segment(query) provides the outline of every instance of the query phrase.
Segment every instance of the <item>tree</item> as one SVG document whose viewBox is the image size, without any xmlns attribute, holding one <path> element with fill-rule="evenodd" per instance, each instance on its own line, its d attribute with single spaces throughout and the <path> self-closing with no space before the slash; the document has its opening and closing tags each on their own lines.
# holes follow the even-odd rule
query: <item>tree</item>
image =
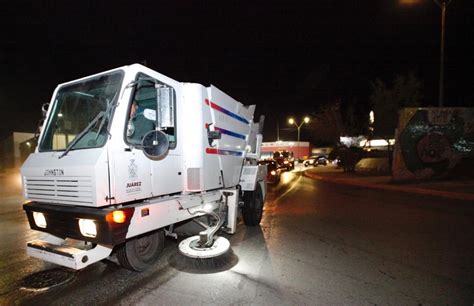
<svg viewBox="0 0 474 306">
<path fill-rule="evenodd" d="M 370 109 L 368 103 L 361 100 L 356 97 L 346 98 L 343 104 L 341 104 L 341 111 L 342 123 L 343 127 L 342 130 L 345 135 L 355 136 L 362 135 L 367 130 L 369 114 Z"/>
<path fill-rule="evenodd" d="M 340 103 L 334 103 L 334 104 L 325 106 L 319 108 L 319 110 L 311 113 L 311 120 L 310 124 L 312 129 L 312 138 L 313 142 L 319 145 L 323 145 L 334 144 L 338 143 L 340 139 L 341 131 L 343 125 L 340 110 Z"/>
<path fill-rule="evenodd" d="M 391 87 L 384 83 L 382 80 L 378 79 L 371 83 L 372 93 L 370 97 L 371 105 L 375 115 L 374 134 L 385 138 L 393 136 L 397 125 L 399 108 L 411 106 L 415 107 L 421 105 L 422 95 L 422 83 L 412 71 L 406 75 L 397 75 Z"/>
</svg>

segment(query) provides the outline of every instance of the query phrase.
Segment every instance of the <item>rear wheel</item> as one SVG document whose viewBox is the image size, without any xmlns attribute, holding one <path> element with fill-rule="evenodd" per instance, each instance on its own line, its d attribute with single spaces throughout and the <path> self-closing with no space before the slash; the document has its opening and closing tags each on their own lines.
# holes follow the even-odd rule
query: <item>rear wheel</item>
<svg viewBox="0 0 474 306">
<path fill-rule="evenodd" d="M 243 197 L 244 205 L 242 209 L 242 213 L 244 224 L 248 226 L 254 226 L 259 225 L 262 217 L 263 212 L 263 208 L 264 202 L 260 184 L 257 182 L 255 191 L 245 191 Z"/>
<path fill-rule="evenodd" d="M 160 254 L 164 248 L 164 243 L 165 237 L 163 231 L 161 230 L 134 238 L 129 240 L 117 250 L 117 257 L 120 263 L 124 268 L 135 271 L 144 271 L 154 264 L 158 259 Z"/>
</svg>

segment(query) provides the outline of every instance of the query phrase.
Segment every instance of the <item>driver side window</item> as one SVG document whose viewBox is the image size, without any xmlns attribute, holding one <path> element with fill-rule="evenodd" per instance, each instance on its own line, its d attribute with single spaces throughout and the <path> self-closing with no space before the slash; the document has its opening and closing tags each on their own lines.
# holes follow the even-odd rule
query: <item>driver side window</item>
<svg viewBox="0 0 474 306">
<path fill-rule="evenodd" d="M 148 132 L 157 129 L 162 131 L 167 135 L 171 149 L 176 148 L 175 108 L 175 91 L 171 88 L 171 106 L 168 110 L 168 116 L 164 116 L 169 120 L 164 121 L 163 110 L 164 100 L 158 92 L 157 87 L 167 87 L 163 84 L 146 76 L 140 76 L 137 83 L 129 110 L 127 121 L 126 138 L 127 142 L 135 146 L 141 146 L 143 138 Z M 157 100 L 158 102 L 158 114 L 157 111 Z"/>
</svg>

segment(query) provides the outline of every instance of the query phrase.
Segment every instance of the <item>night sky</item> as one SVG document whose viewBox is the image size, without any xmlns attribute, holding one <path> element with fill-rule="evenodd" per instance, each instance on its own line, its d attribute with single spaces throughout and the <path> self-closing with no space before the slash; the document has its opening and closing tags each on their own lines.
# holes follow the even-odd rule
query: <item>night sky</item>
<svg viewBox="0 0 474 306">
<path fill-rule="evenodd" d="M 276 121 L 283 127 L 289 115 L 301 116 L 312 113 L 321 106 L 341 101 L 357 100 L 362 110 L 368 108 L 371 81 L 378 78 L 390 82 L 396 74 L 414 71 L 424 84 L 424 105 L 437 105 L 439 69 L 440 9 L 432 0 L 421 0 L 416 5 L 402 6 L 397 0 L 313 1 L 57 1 L 1 1 L 0 18 L 0 102 L 2 118 L 0 125 L 0 140 L 13 131 L 33 132 L 41 115 L 40 106 L 49 101 L 56 84 L 124 65 L 146 61 L 147 66 L 179 81 L 214 85 L 245 104 L 257 104 L 258 113 L 267 115 L 265 140 L 273 140 L 276 135 Z M 446 54 L 446 92 L 445 105 L 474 107 L 474 0 L 453 0 L 447 11 Z"/>
</svg>

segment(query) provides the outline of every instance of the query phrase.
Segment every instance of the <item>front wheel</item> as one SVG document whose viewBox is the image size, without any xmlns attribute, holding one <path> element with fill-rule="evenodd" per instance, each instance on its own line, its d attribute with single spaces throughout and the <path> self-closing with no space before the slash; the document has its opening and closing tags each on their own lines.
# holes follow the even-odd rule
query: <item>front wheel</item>
<svg viewBox="0 0 474 306">
<path fill-rule="evenodd" d="M 142 236 L 133 238 L 125 242 L 117 251 L 117 258 L 122 266 L 127 269 L 140 272 L 144 271 L 154 264 L 158 259 L 164 247 L 165 236 L 163 230 L 159 230 Z"/>
<path fill-rule="evenodd" d="M 263 207 L 264 203 L 263 198 L 261 187 L 258 182 L 254 191 L 245 191 L 243 197 L 244 205 L 242 209 L 242 213 L 244 224 L 248 226 L 254 226 L 259 225 L 262 217 L 263 211 Z"/>
</svg>

